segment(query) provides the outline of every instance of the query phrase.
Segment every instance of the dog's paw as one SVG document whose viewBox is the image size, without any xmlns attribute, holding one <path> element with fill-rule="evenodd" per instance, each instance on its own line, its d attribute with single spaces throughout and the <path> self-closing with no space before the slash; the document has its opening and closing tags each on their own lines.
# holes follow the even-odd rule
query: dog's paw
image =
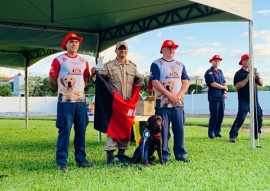
<svg viewBox="0 0 270 191">
<path fill-rule="evenodd" d="M 150 156 L 148 159 L 148 163 L 151 164 L 153 164 L 156 159 L 156 157 L 154 156 Z"/>
<path fill-rule="evenodd" d="M 144 161 L 141 163 L 145 166 L 149 166 L 149 165 L 148 161 Z"/>
<path fill-rule="evenodd" d="M 166 164 L 162 159 L 160 162 L 161 166 L 162 165 Z"/>
</svg>

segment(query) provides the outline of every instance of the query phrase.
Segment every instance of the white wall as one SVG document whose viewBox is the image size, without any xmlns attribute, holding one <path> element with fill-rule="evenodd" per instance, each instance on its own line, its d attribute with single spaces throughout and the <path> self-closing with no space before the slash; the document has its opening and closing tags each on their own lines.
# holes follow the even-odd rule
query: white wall
<svg viewBox="0 0 270 191">
<path fill-rule="evenodd" d="M 209 106 L 208 97 L 207 99 L 208 94 L 197 94 L 193 95 L 185 95 L 184 100 L 185 98 L 185 110 L 186 114 L 195 114 L 193 115 L 202 114 L 209 114 Z M 237 114 L 238 106 L 238 97 L 237 92 L 231 92 L 227 93 L 228 97 L 225 102 L 225 115 L 235 115 Z M 270 115 L 270 102 L 269 104 L 270 96 L 270 91 L 259 91 L 258 94 L 258 99 L 264 115 Z"/>
<path fill-rule="evenodd" d="M 45 116 L 56 115 L 57 107 L 57 97 L 29 97 L 29 116 Z M 207 94 L 197 94 L 193 95 L 185 95 L 184 100 L 185 98 L 185 110 L 186 114 L 191 115 L 197 115 L 202 114 L 206 115 L 209 114 L 209 104 L 207 98 Z M 25 106 L 25 97 L 0 97 L 0 116 L 24 116 Z M 236 91 L 231 93 L 228 93 L 228 97 L 225 103 L 225 115 L 236 115 L 238 107 L 237 95 Z M 259 95 L 259 102 L 263 110 L 263 115 L 270 115 L 270 102 L 269 104 L 270 96 L 270 91 L 260 91 L 258 97 Z"/>
<path fill-rule="evenodd" d="M 52 115 L 56 115 L 57 105 L 57 97 L 29 97 L 28 101 L 28 105 L 29 115 L 35 116 L 39 116 L 43 115 L 47 116 Z M 25 97 L 0 97 L 0 116 L 23 116 L 25 111 Z"/>
</svg>

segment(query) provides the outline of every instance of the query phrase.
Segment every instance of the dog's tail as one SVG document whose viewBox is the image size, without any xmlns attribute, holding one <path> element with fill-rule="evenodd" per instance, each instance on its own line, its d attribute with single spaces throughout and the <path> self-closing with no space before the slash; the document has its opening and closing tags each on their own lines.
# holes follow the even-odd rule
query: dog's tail
<svg viewBox="0 0 270 191">
<path fill-rule="evenodd" d="M 132 158 L 130 158 L 130 157 L 126 155 L 121 155 L 123 154 L 120 155 L 119 154 L 115 155 L 116 159 L 117 157 L 118 159 L 121 163 L 128 163 L 129 164 Z"/>
<path fill-rule="evenodd" d="M 121 163 L 124 163 L 129 165 L 139 163 L 141 162 L 141 151 L 140 146 L 136 148 L 132 157 L 130 157 L 126 155 L 115 155 L 116 159 L 117 157 Z"/>
</svg>

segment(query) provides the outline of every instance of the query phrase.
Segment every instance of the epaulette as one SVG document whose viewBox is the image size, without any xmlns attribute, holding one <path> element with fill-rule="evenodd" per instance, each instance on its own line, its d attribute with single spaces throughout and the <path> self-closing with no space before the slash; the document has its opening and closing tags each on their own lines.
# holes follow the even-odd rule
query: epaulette
<svg viewBox="0 0 270 191">
<path fill-rule="evenodd" d="M 105 63 L 103 64 L 106 65 L 112 62 L 112 60 L 110 60 Z"/>
<path fill-rule="evenodd" d="M 128 60 L 130 64 L 132 64 L 136 67 L 137 67 L 135 63 L 134 63 L 130 60 Z"/>
</svg>

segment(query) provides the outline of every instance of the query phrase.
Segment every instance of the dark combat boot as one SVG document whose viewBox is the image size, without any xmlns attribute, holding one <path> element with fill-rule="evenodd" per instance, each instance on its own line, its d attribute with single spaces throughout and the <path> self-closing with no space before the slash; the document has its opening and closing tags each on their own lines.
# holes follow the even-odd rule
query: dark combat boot
<svg viewBox="0 0 270 191">
<path fill-rule="evenodd" d="M 124 155 L 125 153 L 125 149 L 119 149 L 118 151 L 118 155 Z"/>
<path fill-rule="evenodd" d="M 115 151 L 107 151 L 107 163 L 106 161 L 107 166 L 112 166 L 114 163 L 114 156 L 113 152 Z"/>
</svg>

